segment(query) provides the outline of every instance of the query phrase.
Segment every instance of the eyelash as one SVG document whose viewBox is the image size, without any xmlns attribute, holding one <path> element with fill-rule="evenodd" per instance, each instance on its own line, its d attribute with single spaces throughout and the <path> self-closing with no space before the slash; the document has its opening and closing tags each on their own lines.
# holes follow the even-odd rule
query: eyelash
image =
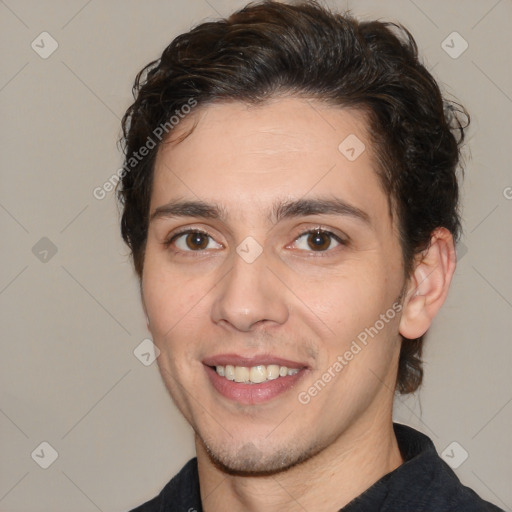
<svg viewBox="0 0 512 512">
<path fill-rule="evenodd" d="M 200 233 L 207 236 L 211 238 L 213 238 L 209 233 L 203 230 L 197 228 L 193 229 L 188 228 L 181 231 L 176 232 L 171 235 L 163 242 L 164 246 L 168 247 L 180 236 L 185 234 Z M 202 252 L 200 251 L 189 251 L 192 252 Z"/>
<path fill-rule="evenodd" d="M 296 236 L 293 242 L 294 243 L 302 237 L 306 235 L 322 234 L 330 237 L 342 246 L 346 246 L 349 242 L 327 229 L 319 227 L 302 232 L 297 236 Z M 181 236 L 194 233 L 200 233 L 208 237 L 213 238 L 208 232 L 198 228 L 191 229 L 190 227 L 181 231 L 174 233 L 165 240 L 162 244 L 167 248 L 169 248 L 173 242 Z M 201 255 L 206 250 L 188 251 L 182 251 L 178 249 L 176 252 L 187 253 L 187 255 L 192 257 Z M 310 253 L 319 255 L 320 257 L 328 255 L 327 253 L 332 252 L 330 248 L 324 251 L 309 251 Z"/>
<path fill-rule="evenodd" d="M 295 243 L 304 236 L 308 235 L 312 235 L 319 234 L 326 235 L 331 238 L 331 243 L 333 239 L 341 246 L 345 246 L 349 243 L 347 240 L 342 238 L 331 231 L 327 229 L 320 227 L 311 229 L 307 230 L 301 233 L 295 238 L 293 243 Z M 323 251 L 318 251 L 310 250 L 308 254 L 315 254 L 316 256 L 325 257 L 329 256 L 329 253 L 332 253 L 336 248 L 329 248 Z"/>
</svg>

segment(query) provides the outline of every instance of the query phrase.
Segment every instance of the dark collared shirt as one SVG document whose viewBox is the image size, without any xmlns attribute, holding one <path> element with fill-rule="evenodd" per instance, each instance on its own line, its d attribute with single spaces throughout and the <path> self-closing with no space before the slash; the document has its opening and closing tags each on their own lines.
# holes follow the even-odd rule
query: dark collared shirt
<svg viewBox="0 0 512 512">
<path fill-rule="evenodd" d="M 395 423 L 394 428 L 400 450 L 405 462 L 393 471 L 385 475 L 364 492 L 344 507 L 338 512 L 503 512 L 501 509 L 483 500 L 470 488 L 463 486 L 451 468 L 439 457 L 431 440 L 423 434 L 407 426 Z M 188 462 L 176 476 L 168 483 L 157 497 L 132 511 L 137 512 L 202 512 L 197 465 L 197 458 Z"/>
</svg>

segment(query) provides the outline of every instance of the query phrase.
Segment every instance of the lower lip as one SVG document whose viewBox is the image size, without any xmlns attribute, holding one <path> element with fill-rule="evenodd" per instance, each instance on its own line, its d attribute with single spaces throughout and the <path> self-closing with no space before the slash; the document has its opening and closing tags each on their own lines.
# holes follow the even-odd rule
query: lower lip
<svg viewBox="0 0 512 512">
<path fill-rule="evenodd" d="M 261 383 L 257 383 L 251 384 L 234 382 L 218 375 L 214 368 L 205 365 L 206 371 L 211 382 L 216 391 L 225 397 L 241 404 L 252 405 L 267 402 L 291 389 L 305 373 L 305 369 L 300 370 L 296 375 L 290 375 Z"/>
</svg>

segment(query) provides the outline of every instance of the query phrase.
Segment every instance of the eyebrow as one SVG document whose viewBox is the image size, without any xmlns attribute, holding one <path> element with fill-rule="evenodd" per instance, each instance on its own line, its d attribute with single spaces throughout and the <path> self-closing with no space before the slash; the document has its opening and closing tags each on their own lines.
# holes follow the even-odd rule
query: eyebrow
<svg viewBox="0 0 512 512">
<path fill-rule="evenodd" d="M 351 217 L 371 226 L 371 221 L 370 217 L 366 212 L 359 208 L 346 202 L 339 198 L 315 198 L 313 199 L 302 199 L 289 201 L 275 205 L 273 211 L 273 217 L 277 223 L 282 219 L 287 218 L 293 218 L 311 215 L 335 215 Z"/>
<path fill-rule="evenodd" d="M 272 222 L 276 223 L 283 219 L 294 218 L 313 215 L 335 215 L 351 217 L 371 226 L 371 218 L 365 211 L 338 198 L 315 198 L 313 199 L 302 199 L 279 202 L 274 205 L 268 218 Z M 198 200 L 191 201 L 185 200 L 176 200 L 156 208 L 150 217 L 150 222 L 159 218 L 190 217 L 210 219 L 228 220 L 228 215 L 225 209 L 218 205 Z"/>
<path fill-rule="evenodd" d="M 213 219 L 221 219 L 227 217 L 224 211 L 217 205 L 207 203 L 199 200 L 195 201 L 190 201 L 179 200 L 175 201 L 172 201 L 164 205 L 157 207 L 150 217 L 150 222 L 158 218 L 189 217 L 193 217 Z"/>
</svg>

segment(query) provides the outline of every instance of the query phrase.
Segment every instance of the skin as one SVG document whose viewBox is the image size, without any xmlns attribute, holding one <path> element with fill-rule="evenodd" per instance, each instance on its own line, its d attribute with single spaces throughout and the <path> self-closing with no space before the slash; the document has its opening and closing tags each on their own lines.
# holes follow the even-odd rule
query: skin
<svg viewBox="0 0 512 512">
<path fill-rule="evenodd" d="M 263 511 L 286 510 L 338 510 L 403 461 L 392 428 L 392 409 L 400 345 L 399 333 L 412 338 L 424 334 L 445 298 L 456 263 L 452 237 L 443 227 L 433 233 L 430 249 L 419 255 L 412 275 L 405 279 L 395 216 L 389 211 L 388 199 L 378 179 L 364 116 L 358 111 L 335 108 L 298 98 L 280 97 L 253 108 L 240 103 L 220 103 L 201 108 L 181 122 L 172 138 L 160 150 L 156 162 L 142 284 L 143 301 L 153 339 L 161 352 L 158 361 L 161 375 L 176 405 L 195 430 L 203 510 Z M 306 364 L 307 369 L 294 387 L 265 403 L 245 405 L 221 396 L 209 382 L 202 359 L 227 352 L 247 356 L 265 353 Z M 325 213 L 277 219 L 272 216 L 272 207 L 279 202 L 316 198 L 339 199 L 365 213 L 367 222 L 351 215 Z M 402 308 L 306 405 L 298 401 L 299 392 L 307 391 L 349 348 L 360 333 L 373 325 L 395 304 Z M 203 201 L 221 208 L 225 217 L 152 215 L 166 204 L 176 200 Z M 367 146 L 358 158 L 351 162 L 337 148 L 352 133 Z M 235 249 L 250 235 L 263 251 L 251 264 L 244 260 Z M 204 230 L 201 249 L 191 249 L 186 234 L 167 242 L 180 229 Z M 316 237 L 302 233 L 322 227 L 345 242 L 321 235 L 322 249 L 309 243 Z M 191 134 L 178 143 L 174 140 L 197 124 Z"/>
</svg>

